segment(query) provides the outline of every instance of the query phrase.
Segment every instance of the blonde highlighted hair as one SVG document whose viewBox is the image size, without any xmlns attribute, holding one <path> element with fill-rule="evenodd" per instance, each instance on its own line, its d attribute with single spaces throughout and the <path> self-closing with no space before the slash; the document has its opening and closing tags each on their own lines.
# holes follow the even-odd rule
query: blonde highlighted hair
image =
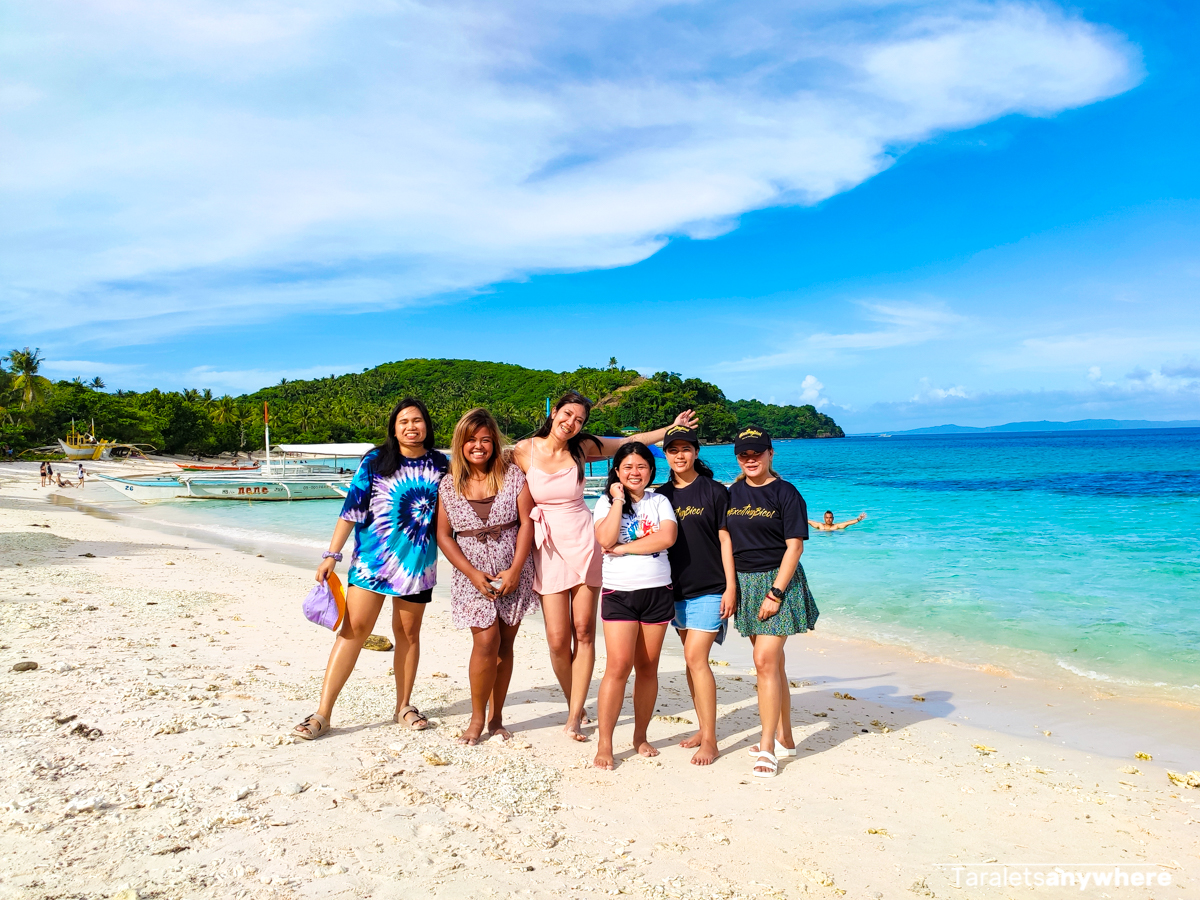
<svg viewBox="0 0 1200 900">
<path fill-rule="evenodd" d="M 490 429 L 493 439 L 493 452 L 486 465 L 486 483 L 490 495 L 498 495 L 502 489 L 509 456 L 508 443 L 493 416 L 484 408 L 474 408 L 465 413 L 456 424 L 453 434 L 449 464 L 452 483 L 457 494 L 462 497 L 472 469 L 465 456 L 464 445 L 482 427 Z"/>
</svg>

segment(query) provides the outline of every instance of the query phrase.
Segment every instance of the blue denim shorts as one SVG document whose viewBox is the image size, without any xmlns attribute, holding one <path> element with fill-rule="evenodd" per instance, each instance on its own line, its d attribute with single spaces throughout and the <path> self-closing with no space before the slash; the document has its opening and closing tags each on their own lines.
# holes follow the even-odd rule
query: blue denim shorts
<svg viewBox="0 0 1200 900">
<path fill-rule="evenodd" d="M 727 628 L 727 621 L 720 618 L 721 595 L 711 594 L 698 596 L 675 602 L 675 615 L 672 625 L 678 630 L 694 630 L 717 634 L 716 643 L 723 643 Z"/>
</svg>

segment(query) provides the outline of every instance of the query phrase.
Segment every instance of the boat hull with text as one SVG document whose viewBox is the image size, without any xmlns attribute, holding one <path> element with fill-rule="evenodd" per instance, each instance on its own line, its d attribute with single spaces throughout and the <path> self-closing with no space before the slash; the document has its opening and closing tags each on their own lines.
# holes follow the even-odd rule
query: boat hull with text
<svg viewBox="0 0 1200 900">
<path fill-rule="evenodd" d="M 322 499 L 341 499 L 346 495 L 335 488 L 348 488 L 350 476 L 298 475 L 280 476 L 276 478 L 259 476 L 251 477 L 220 477 L 189 475 L 180 475 L 179 480 L 185 491 L 185 496 L 202 499 L 265 501 L 280 501 Z"/>
</svg>

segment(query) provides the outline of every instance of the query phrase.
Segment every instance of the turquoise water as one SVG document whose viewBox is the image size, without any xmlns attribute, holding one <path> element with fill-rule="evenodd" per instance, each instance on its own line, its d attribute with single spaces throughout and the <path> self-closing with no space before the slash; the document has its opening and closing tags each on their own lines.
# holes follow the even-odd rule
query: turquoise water
<svg viewBox="0 0 1200 900">
<path fill-rule="evenodd" d="M 1200 428 L 1158 431 L 926 436 L 778 442 L 775 467 L 801 489 L 814 519 L 830 508 L 840 522 L 865 511 L 869 518 L 841 533 L 813 533 L 802 558 L 827 629 L 905 644 L 929 654 L 1023 671 L 1057 674 L 1200 698 Z M 140 518 L 219 537 L 256 552 L 278 542 L 315 558 L 326 545 L 340 505 L 338 501 L 254 504 L 210 501 L 145 507 L 130 511 Z M 703 454 L 723 481 L 737 473 L 731 447 L 707 447 Z"/>
<path fill-rule="evenodd" d="M 802 490 L 814 520 L 831 508 L 839 522 L 865 511 L 869 518 L 842 533 L 813 533 L 802 558 L 818 603 L 836 629 L 911 645 L 944 656 L 1014 668 L 1051 666 L 1097 681 L 1172 688 L 1200 699 L 1200 430 L 928 436 L 779 442 L 775 468 Z M 720 477 L 736 472 L 731 448 L 714 448 L 703 453 Z"/>
</svg>

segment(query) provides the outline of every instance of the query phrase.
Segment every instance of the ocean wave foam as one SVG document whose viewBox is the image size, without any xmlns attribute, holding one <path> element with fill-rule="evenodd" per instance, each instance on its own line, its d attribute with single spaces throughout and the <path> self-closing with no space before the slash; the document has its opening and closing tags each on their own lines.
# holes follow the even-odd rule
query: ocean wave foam
<svg viewBox="0 0 1200 900">
<path fill-rule="evenodd" d="M 1062 659 L 1055 659 L 1058 666 L 1076 675 L 1090 680 L 1139 687 L 1179 687 L 1166 682 L 1153 682 L 1110 675 L 1092 670 L 1079 668 Z"/>
</svg>

